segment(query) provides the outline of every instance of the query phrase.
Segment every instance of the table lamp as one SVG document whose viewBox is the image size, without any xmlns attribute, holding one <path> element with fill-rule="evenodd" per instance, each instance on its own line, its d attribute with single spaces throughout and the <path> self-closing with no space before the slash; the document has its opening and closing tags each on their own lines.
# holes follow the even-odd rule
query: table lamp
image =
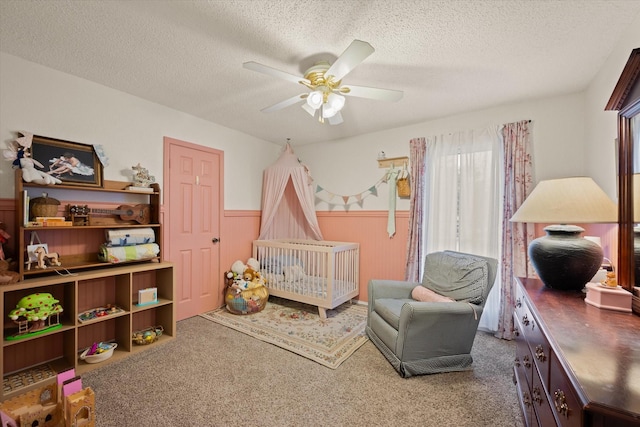
<svg viewBox="0 0 640 427">
<path fill-rule="evenodd" d="M 536 239 L 530 243 L 528 250 L 529 257 L 534 268 L 541 280 L 547 287 L 560 290 L 581 290 L 600 268 L 603 260 L 603 252 L 600 245 L 582 237 L 583 228 L 572 224 L 581 223 L 617 223 L 617 206 L 590 177 L 571 177 L 567 178 L 541 181 L 526 199 L 510 220 L 511 222 L 555 224 L 544 228 L 547 235 Z"/>
</svg>

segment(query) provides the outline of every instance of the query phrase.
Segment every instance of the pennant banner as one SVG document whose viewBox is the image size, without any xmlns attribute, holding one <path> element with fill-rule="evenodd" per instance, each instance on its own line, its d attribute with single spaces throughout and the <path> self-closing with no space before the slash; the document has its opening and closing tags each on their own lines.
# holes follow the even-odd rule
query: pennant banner
<svg viewBox="0 0 640 427">
<path fill-rule="evenodd" d="M 318 185 L 317 184 L 315 194 L 317 202 L 324 202 L 330 205 L 339 205 L 339 203 L 331 203 L 335 199 L 342 200 L 342 206 L 348 207 L 350 205 L 356 203 L 361 207 L 362 207 L 365 198 L 371 195 L 378 196 L 378 192 L 377 188 L 382 184 L 387 182 L 387 173 L 372 186 L 365 190 L 359 193 L 350 195 L 342 195 L 333 193 Z"/>
</svg>

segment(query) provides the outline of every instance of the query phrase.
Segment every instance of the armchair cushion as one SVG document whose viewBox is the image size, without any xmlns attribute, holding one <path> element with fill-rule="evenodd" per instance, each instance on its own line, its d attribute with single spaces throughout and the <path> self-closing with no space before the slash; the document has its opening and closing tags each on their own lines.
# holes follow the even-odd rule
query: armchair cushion
<svg viewBox="0 0 640 427">
<path fill-rule="evenodd" d="M 426 258 L 422 285 L 440 295 L 448 297 L 457 301 L 468 302 L 476 304 L 484 304 L 488 291 L 488 272 L 487 260 L 480 257 L 449 251 L 429 254 Z"/>
</svg>

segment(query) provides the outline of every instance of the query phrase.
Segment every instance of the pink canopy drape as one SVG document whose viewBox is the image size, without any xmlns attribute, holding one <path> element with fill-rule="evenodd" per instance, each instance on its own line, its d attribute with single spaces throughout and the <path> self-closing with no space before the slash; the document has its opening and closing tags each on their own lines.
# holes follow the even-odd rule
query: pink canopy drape
<svg viewBox="0 0 640 427">
<path fill-rule="evenodd" d="M 315 196 L 311 177 L 306 167 L 298 161 L 290 145 L 288 144 L 278 160 L 264 171 L 263 177 L 262 208 L 261 224 L 259 240 L 282 238 L 309 239 L 318 240 L 323 239 L 318 223 L 315 208 Z"/>
</svg>

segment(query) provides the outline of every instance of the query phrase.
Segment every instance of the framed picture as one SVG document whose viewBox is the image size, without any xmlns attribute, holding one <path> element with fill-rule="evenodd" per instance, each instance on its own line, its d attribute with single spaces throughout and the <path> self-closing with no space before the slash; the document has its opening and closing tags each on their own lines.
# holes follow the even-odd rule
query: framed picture
<svg viewBox="0 0 640 427">
<path fill-rule="evenodd" d="M 64 185 L 102 187 L 102 180 L 103 174 L 102 165 L 92 145 L 61 140 L 34 135 L 31 147 L 31 157 L 44 166 L 44 172 L 61 180 Z"/>
</svg>

